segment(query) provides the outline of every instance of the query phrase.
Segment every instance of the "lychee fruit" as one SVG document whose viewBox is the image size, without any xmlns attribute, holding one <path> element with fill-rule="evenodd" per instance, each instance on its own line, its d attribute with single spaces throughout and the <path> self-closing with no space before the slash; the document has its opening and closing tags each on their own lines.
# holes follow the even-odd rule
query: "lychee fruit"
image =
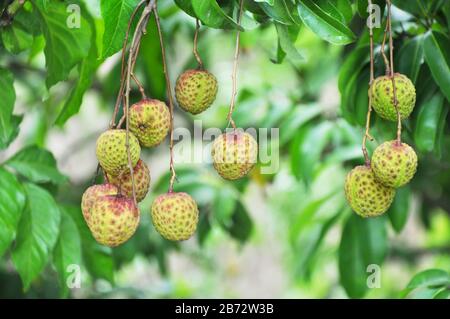
<svg viewBox="0 0 450 319">
<path fill-rule="evenodd" d="M 171 116 L 168 107 L 164 102 L 154 99 L 145 99 L 132 105 L 129 112 L 130 120 L 130 129 L 136 136 L 143 147 L 151 147 L 159 145 L 165 138 L 170 128 Z"/>
<path fill-rule="evenodd" d="M 407 144 L 398 142 L 397 140 L 385 142 L 377 147 L 374 152 L 372 158 L 372 169 L 378 181 L 387 186 L 397 188 L 402 186 L 409 182 L 413 177 L 417 169 L 417 156 L 413 148 Z"/>
<path fill-rule="evenodd" d="M 194 199 L 186 193 L 182 192 L 171 192 L 158 196 L 153 203 L 151 209 L 152 222 L 157 231 L 166 239 L 174 241 L 180 241 L 189 239 L 193 235 L 196 230 L 199 218 L 199 213 L 197 205 Z"/>
<path fill-rule="evenodd" d="M 133 170 L 133 174 L 135 186 L 136 200 L 138 202 L 142 201 L 145 197 L 148 191 L 151 179 L 149 170 L 147 165 L 140 159 Z M 130 198 L 134 197 L 133 196 L 132 189 L 132 181 L 130 173 L 126 172 L 120 176 L 108 176 L 109 182 L 117 186 L 120 190 L 122 194 Z"/>
<path fill-rule="evenodd" d="M 86 222 L 89 226 L 90 220 L 90 216 L 92 207 L 97 199 L 102 196 L 107 195 L 118 195 L 118 189 L 114 184 L 106 184 L 94 185 L 88 188 L 83 194 L 81 202 L 81 206 L 83 215 Z"/>
<path fill-rule="evenodd" d="M 380 76 L 374 80 L 374 81 L 368 93 L 372 95 L 372 104 L 374 109 L 381 118 L 392 121 L 397 121 L 397 112 L 394 103 L 394 99 L 392 78 L 389 76 Z M 394 76 L 395 85 L 396 89 L 397 105 L 401 118 L 404 119 L 410 115 L 415 105 L 416 99 L 416 91 L 414 85 L 408 77 L 402 74 L 396 73 Z"/>
<path fill-rule="evenodd" d="M 127 241 L 135 232 L 138 226 L 140 218 L 140 214 L 139 210 L 135 204 L 133 199 L 120 195 L 105 195 L 98 198 L 97 199 L 92 207 L 89 226 L 93 236 L 98 243 L 111 247 L 117 246 Z"/>
<path fill-rule="evenodd" d="M 225 133 L 216 138 L 213 143 L 211 153 L 214 167 L 219 174 L 224 178 L 230 180 L 235 180 L 241 178 L 249 173 L 257 161 L 258 149 L 258 145 L 255 139 L 248 133 L 238 130 L 232 130 L 234 131 Z"/>
<path fill-rule="evenodd" d="M 218 88 L 217 81 L 214 75 L 205 70 L 187 70 L 178 77 L 176 84 L 175 93 L 179 106 L 184 110 L 193 114 L 199 114 L 208 108 L 215 100 Z"/>
<path fill-rule="evenodd" d="M 378 216 L 386 212 L 393 200 L 395 195 L 395 189 L 390 187 L 385 186 L 376 179 L 372 169 L 368 166 L 357 166 L 347 174 L 345 185 L 345 194 L 348 202 L 354 212 L 363 217 L 371 217 Z"/>
<path fill-rule="evenodd" d="M 104 171 L 110 175 L 117 176 L 124 172 L 128 169 L 128 157 L 126 145 L 126 131 L 122 129 L 111 129 L 102 133 L 97 140 L 96 149 L 96 154 L 100 164 Z M 140 156 L 140 147 L 137 138 L 129 131 L 129 143 L 131 159 L 131 164 L 135 166 Z"/>
</svg>

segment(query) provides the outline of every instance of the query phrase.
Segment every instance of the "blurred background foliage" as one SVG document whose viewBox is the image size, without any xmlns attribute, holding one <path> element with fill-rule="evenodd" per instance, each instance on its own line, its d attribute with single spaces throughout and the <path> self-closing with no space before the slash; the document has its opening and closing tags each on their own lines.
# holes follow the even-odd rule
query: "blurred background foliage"
<svg viewBox="0 0 450 319">
<path fill-rule="evenodd" d="M 190 193 L 200 205 L 200 221 L 196 237 L 179 245 L 163 240 L 151 225 L 149 207 L 155 196 L 166 191 L 168 183 L 168 144 L 143 152 L 142 157 L 149 166 L 152 178 L 151 192 L 141 204 L 142 222 L 132 240 L 113 250 L 97 244 L 86 227 L 80 211 L 80 196 L 91 183 L 97 164 L 94 151 L 96 137 L 107 128 L 120 83 L 120 50 L 129 17 L 138 0 L 92 1 L 29 0 L 15 12 L 17 1 L 2 1 L 0 25 L 0 257 L 0 297 L 151 298 L 163 297 L 382 298 L 448 298 L 450 293 L 450 138 L 448 113 L 450 97 L 450 1 L 440 0 L 394 1 L 395 64 L 398 71 L 407 75 L 417 86 L 417 103 L 413 114 L 404 124 L 403 139 L 415 148 L 419 156 L 419 169 L 411 184 L 399 190 L 394 203 L 385 216 L 364 220 L 356 216 L 344 201 L 343 184 L 347 170 L 363 162 L 360 147 L 368 102 L 369 58 L 367 19 L 367 0 L 246 0 L 238 75 L 239 95 L 234 119 L 240 127 L 279 128 L 279 136 L 274 136 L 260 151 L 274 156 L 280 169 L 272 174 L 261 174 L 262 161 L 246 179 L 232 183 L 221 180 L 209 164 L 200 164 L 178 154 L 176 190 Z M 176 109 L 176 128 L 224 128 L 231 91 L 231 74 L 238 1 L 221 1 L 159 0 L 159 4 L 172 82 L 185 69 L 195 67 L 192 48 L 196 16 L 203 22 L 198 47 L 207 68 L 219 79 L 218 98 L 211 109 L 195 117 Z M 152 18 L 142 42 L 136 70 L 150 97 L 166 100 L 162 61 L 155 23 Z M 395 125 L 374 117 L 371 149 L 395 136 Z M 71 273 L 66 271 L 69 264 L 81 264 L 81 288 L 69 290 L 65 284 Z M 80 5 L 81 29 L 67 29 L 68 3 Z M 367 283 L 371 263 L 381 266 L 380 287 L 369 289 Z M 176 146 L 190 148 L 197 155 L 209 142 L 180 140 Z M 376 46 L 377 75 L 383 75 L 384 65 Z M 375 41 L 381 43 L 385 19 L 375 33 Z M 139 91 L 133 91 L 132 100 L 139 100 Z M 375 0 L 384 12 L 386 2 Z"/>
</svg>

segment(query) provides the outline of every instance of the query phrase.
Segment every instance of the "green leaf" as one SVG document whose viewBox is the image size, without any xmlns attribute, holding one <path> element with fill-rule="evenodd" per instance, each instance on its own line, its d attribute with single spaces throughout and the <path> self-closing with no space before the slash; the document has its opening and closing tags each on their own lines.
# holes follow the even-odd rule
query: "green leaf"
<svg viewBox="0 0 450 319">
<path fill-rule="evenodd" d="M 280 146 L 286 144 L 296 133 L 299 128 L 320 114 L 321 110 L 317 105 L 300 105 L 295 107 L 293 111 L 284 118 L 279 127 L 281 127 L 280 134 Z"/>
<path fill-rule="evenodd" d="M 195 18 L 196 16 L 196 15 L 192 6 L 192 1 L 190 0 L 175 0 L 176 5 L 186 13 L 191 16 Z"/>
<path fill-rule="evenodd" d="M 0 166 L 0 258 L 11 244 L 16 235 L 16 230 L 20 220 L 21 215 L 25 205 L 25 195 L 21 186 L 14 175 L 13 175 Z"/>
<path fill-rule="evenodd" d="M 400 233 L 403 229 L 407 221 L 409 214 L 409 203 L 411 194 L 411 190 L 409 186 L 406 186 L 401 188 L 397 189 L 396 194 L 394 201 L 391 206 L 387 212 L 389 218 L 392 226 L 396 233 Z"/>
<path fill-rule="evenodd" d="M 423 40 L 423 36 L 418 36 L 404 43 L 400 50 L 397 60 L 398 70 L 401 73 L 406 75 L 414 83 L 416 83 L 419 73 L 421 67 L 424 61 Z"/>
<path fill-rule="evenodd" d="M 428 269 L 417 274 L 411 279 L 407 286 L 402 292 L 403 297 L 407 296 L 412 290 L 425 287 L 429 288 L 444 287 L 450 285 L 450 274 L 444 270 L 438 269 Z"/>
<path fill-rule="evenodd" d="M 72 89 L 69 96 L 59 114 L 56 120 L 57 125 L 61 126 L 72 116 L 78 113 L 83 99 L 84 94 L 91 85 L 96 71 L 98 67 L 104 60 L 98 58 L 97 38 L 99 37 L 97 27 L 93 18 L 89 16 L 86 18 L 89 23 L 91 30 L 91 46 L 87 57 L 83 59 L 78 68 L 78 79 Z M 84 7 L 82 12 L 88 12 Z"/>
<path fill-rule="evenodd" d="M 275 22 L 277 32 L 279 41 L 279 46 L 294 63 L 298 63 L 299 62 L 304 61 L 304 58 L 299 52 L 295 46 L 295 42 L 297 38 L 300 28 L 299 26 L 288 26 Z"/>
<path fill-rule="evenodd" d="M 339 248 L 339 265 L 340 281 L 350 298 L 360 298 L 364 296 L 367 290 L 367 277 L 368 279 L 367 267 L 372 264 L 381 265 L 387 252 L 387 234 L 383 217 L 363 219 L 355 214 L 352 214 L 345 224 L 342 234 L 341 241 Z"/>
<path fill-rule="evenodd" d="M 226 228 L 230 227 L 232 222 L 232 216 L 238 201 L 238 197 L 236 193 L 232 188 L 228 187 L 224 187 L 223 189 L 218 189 L 216 196 L 213 202 L 213 207 L 212 212 L 214 219 L 218 221 L 220 225 Z"/>
<path fill-rule="evenodd" d="M 28 146 L 17 153 L 12 157 L 6 161 L 5 165 L 14 169 L 18 173 L 27 178 L 31 181 L 37 183 L 41 183 L 52 182 L 56 184 L 60 184 L 67 181 L 67 177 L 59 172 L 56 161 L 52 154 L 48 151 L 37 146 Z"/>
<path fill-rule="evenodd" d="M 443 289 L 437 293 L 433 298 L 436 299 L 450 299 L 450 289 Z"/>
<path fill-rule="evenodd" d="M 253 223 L 246 209 L 240 201 L 238 201 L 235 211 L 232 217 L 231 223 L 227 230 L 230 235 L 242 243 L 246 242 L 249 238 L 252 232 L 253 228 Z"/>
<path fill-rule="evenodd" d="M 424 45 L 425 60 L 429 66 L 434 79 L 440 88 L 442 92 L 446 97 L 449 102 L 450 100 L 450 42 L 449 38 L 442 34 L 437 32 L 429 32 L 425 38 Z"/>
<path fill-rule="evenodd" d="M 67 79 L 71 69 L 85 57 L 87 56 L 91 43 L 91 31 L 88 23 L 82 14 L 80 17 L 80 27 L 70 28 L 67 22 L 70 17 L 67 12 L 67 4 L 55 1 L 48 2 L 44 0 L 33 0 L 32 2 L 38 13 L 40 21 L 40 25 L 46 42 L 44 51 L 46 60 L 46 66 L 48 72 L 46 82 L 48 88 L 60 81 Z"/>
<path fill-rule="evenodd" d="M 197 229 L 197 239 L 200 246 L 203 246 L 210 232 L 211 228 L 211 224 L 210 220 L 209 215 L 208 213 L 204 212 L 202 208 L 200 208 L 200 212 L 199 221 Z"/>
<path fill-rule="evenodd" d="M 27 49 L 32 46 L 33 40 L 33 36 L 26 30 L 17 23 L 13 23 L 13 24 L 4 28 L 1 33 L 1 37 L 6 50 L 13 54 L 19 53 Z"/>
<path fill-rule="evenodd" d="M 192 1 L 192 6 L 197 17 L 206 25 L 213 28 L 234 29 L 238 29 L 244 32 L 244 29 L 238 25 L 236 21 L 224 12 L 217 2 L 216 0 L 204 0 L 202 1 Z"/>
<path fill-rule="evenodd" d="M 421 106 L 416 120 L 414 134 L 414 138 L 417 148 L 422 152 L 429 152 L 433 151 L 438 135 L 439 121 L 441 114 L 444 110 L 444 98 L 441 94 L 437 93 L 432 98 L 427 101 Z"/>
<path fill-rule="evenodd" d="M 344 18 L 346 23 L 348 23 L 352 20 L 353 16 L 353 12 L 352 5 L 350 0 L 336 0 L 336 6 L 338 10 L 342 15 Z"/>
<path fill-rule="evenodd" d="M 67 281 L 72 274 L 68 268 L 71 265 L 77 265 L 81 267 L 82 258 L 81 241 L 77 226 L 71 216 L 66 213 L 62 208 L 61 211 L 61 219 L 60 232 L 58 240 L 53 251 L 53 262 L 57 270 L 60 284 L 61 295 L 64 297 L 68 297 L 69 291 Z"/>
<path fill-rule="evenodd" d="M 108 247 L 100 245 L 96 242 L 87 226 L 82 214 L 80 207 L 72 206 L 66 206 L 62 208 L 71 216 L 77 227 L 81 238 L 83 262 L 89 272 L 95 279 L 99 278 L 104 279 L 112 283 L 114 282 L 114 264 L 111 249 Z"/>
<path fill-rule="evenodd" d="M 17 232 L 16 244 L 12 252 L 12 260 L 23 282 L 24 290 L 28 289 L 33 280 L 35 280 L 44 269 L 59 235 L 60 212 L 52 196 L 45 189 L 30 183 L 24 185 L 27 197 L 27 206 L 22 215 Z"/>
<path fill-rule="evenodd" d="M 129 20 L 135 8 L 139 2 L 139 0 L 101 0 L 101 12 L 104 22 L 103 49 L 102 58 L 105 59 L 118 51 L 122 48 Z"/>
<path fill-rule="evenodd" d="M 278 0 L 271 3 L 265 1 L 260 3 L 260 6 L 265 13 L 271 18 L 279 23 L 287 25 L 298 24 L 301 22 L 296 12 L 295 13 L 295 8 L 293 4 L 290 0 Z"/>
<path fill-rule="evenodd" d="M 355 36 L 351 30 L 346 25 L 329 15 L 311 0 L 299 0 L 298 12 L 304 24 L 320 37 L 325 40 L 334 44 L 348 44 L 354 41 Z"/>
<path fill-rule="evenodd" d="M 21 120 L 17 120 L 20 118 L 12 116 L 16 97 L 15 90 L 13 84 L 14 81 L 12 73 L 0 67 L 0 101 L 2 101 L 2 105 L 0 108 L 0 150 L 6 148 L 15 137 L 17 134 L 18 126 Z"/>
</svg>

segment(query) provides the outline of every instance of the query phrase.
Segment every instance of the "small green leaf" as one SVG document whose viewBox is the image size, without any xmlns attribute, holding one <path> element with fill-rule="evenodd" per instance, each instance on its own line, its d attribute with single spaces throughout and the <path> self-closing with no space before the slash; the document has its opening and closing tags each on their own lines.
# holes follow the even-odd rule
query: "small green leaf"
<svg viewBox="0 0 450 319">
<path fill-rule="evenodd" d="M 59 172 L 56 161 L 52 154 L 48 151 L 35 146 L 28 146 L 17 153 L 12 157 L 6 161 L 5 165 L 12 168 L 17 171 L 17 172 L 31 181 L 37 183 L 41 183 L 52 182 L 56 184 L 67 182 L 67 177 Z"/>
<path fill-rule="evenodd" d="M 192 0 L 175 0 L 176 5 L 186 13 L 191 16 L 195 18 L 196 16 L 196 15 L 192 6 Z"/>
<path fill-rule="evenodd" d="M 72 68 L 84 58 L 88 54 L 91 43 L 91 31 L 88 23 L 82 14 L 80 17 L 80 27 L 69 27 L 67 22 L 68 16 L 66 3 L 55 1 L 50 2 L 43 0 L 33 0 L 32 2 L 39 16 L 41 28 L 46 42 L 44 51 L 46 60 L 46 66 L 48 72 L 46 82 L 48 89 L 59 81 L 66 80 Z"/>
<path fill-rule="evenodd" d="M 436 299 L 450 299 L 450 289 L 445 289 L 445 288 L 443 289 L 436 294 L 433 298 Z"/>
<path fill-rule="evenodd" d="M 295 46 L 295 42 L 297 38 L 300 28 L 299 26 L 288 26 L 275 22 L 277 32 L 279 41 L 279 47 L 286 53 L 287 57 L 291 59 L 295 63 L 299 62 L 304 61 L 304 58 L 299 52 Z"/>
<path fill-rule="evenodd" d="M 12 115 L 13 111 L 16 97 L 15 90 L 13 84 L 14 81 L 12 73 L 0 67 L 0 101 L 2 101 L 2 105 L 0 108 L 0 150 L 6 148 L 10 143 L 17 133 L 18 126 L 21 123 Z"/>
<path fill-rule="evenodd" d="M 424 45 L 425 60 L 429 66 L 434 79 L 440 88 L 442 92 L 446 97 L 449 102 L 450 100 L 450 41 L 448 37 L 440 33 L 436 32 L 429 32 L 425 38 Z"/>
<path fill-rule="evenodd" d="M 0 258 L 11 244 L 16 235 L 16 230 L 25 205 L 25 195 L 21 186 L 14 175 L 7 171 L 2 167 L 0 165 Z"/>
<path fill-rule="evenodd" d="M 60 284 L 61 295 L 66 298 L 69 294 L 69 290 L 67 281 L 72 273 L 67 270 L 70 265 L 76 265 L 81 267 L 82 258 L 81 241 L 77 226 L 70 215 L 69 215 L 61 208 L 61 214 L 60 235 L 53 251 L 53 262 L 57 270 Z"/>
<path fill-rule="evenodd" d="M 43 270 L 47 263 L 52 250 L 57 240 L 59 234 L 60 216 L 60 212 L 52 196 L 45 189 L 33 184 L 29 183 L 24 185 L 27 197 L 27 206 L 22 215 L 17 232 L 17 236 L 15 246 L 12 252 L 12 260 L 23 282 L 24 290 L 28 289 L 33 280 L 35 280 Z"/>
<path fill-rule="evenodd" d="M 385 257 L 387 250 L 387 234 L 383 217 L 363 219 L 355 214 L 352 214 L 345 224 L 339 248 L 339 265 L 340 281 L 350 298 L 360 298 L 364 296 L 368 288 L 367 285 L 367 267 L 372 264 L 381 265 Z"/>
<path fill-rule="evenodd" d="M 412 290 L 420 288 L 431 288 L 444 287 L 450 285 L 450 274 L 444 270 L 438 269 L 428 269 L 417 274 L 411 279 L 407 286 L 402 292 L 403 297 L 407 296 Z"/>
<path fill-rule="evenodd" d="M 296 133 L 299 128 L 320 114 L 321 110 L 317 105 L 300 105 L 295 107 L 293 111 L 284 118 L 279 127 L 281 127 L 280 134 L 280 145 L 283 145 L 290 141 L 290 140 Z"/>
<path fill-rule="evenodd" d="M 214 219 L 218 221 L 220 225 L 226 228 L 231 226 L 232 220 L 232 216 L 234 211 L 237 204 L 238 197 L 235 191 L 229 187 L 223 187 L 225 188 L 217 189 L 216 196 L 213 202 L 212 214 L 214 217 Z"/>
<path fill-rule="evenodd" d="M 197 17 L 206 25 L 213 28 L 234 29 L 238 29 L 244 32 L 243 28 L 238 25 L 236 21 L 224 12 L 217 2 L 216 0 L 204 0 L 202 1 L 192 1 L 192 6 Z"/>
<path fill-rule="evenodd" d="M 419 113 L 417 117 L 415 125 L 414 136 L 415 142 L 418 148 L 422 152 L 430 152 L 434 149 L 438 135 L 439 121 L 441 114 L 444 109 L 444 98 L 441 94 L 437 93 L 431 99 L 427 101 L 422 105 L 420 107 Z"/>
<path fill-rule="evenodd" d="M 396 233 L 400 233 L 403 229 L 407 221 L 409 214 L 409 203 L 411 194 L 411 190 L 409 186 L 405 186 L 396 190 L 396 195 L 394 201 L 391 206 L 387 212 L 389 218 L 392 226 Z"/>
<path fill-rule="evenodd" d="M 356 37 L 350 29 L 346 25 L 329 15 L 319 6 L 311 0 L 299 0 L 298 12 L 304 24 L 320 37 L 329 42 L 335 44 L 348 44 L 354 41 Z"/>
<path fill-rule="evenodd" d="M 103 48 L 102 59 L 105 59 L 118 51 L 122 48 L 129 20 L 135 8 L 139 2 L 138 0 L 101 0 L 101 12 L 104 22 Z"/>
<path fill-rule="evenodd" d="M 302 21 L 300 19 L 298 16 L 296 11 L 295 13 L 295 8 L 293 4 L 290 0 L 278 0 L 271 3 L 264 1 L 260 1 L 260 6 L 267 16 L 268 16 L 279 23 L 287 25 L 298 24 Z"/>
<path fill-rule="evenodd" d="M 240 201 L 238 201 L 234 214 L 233 214 L 231 223 L 227 230 L 230 235 L 242 243 L 246 242 L 249 238 L 252 232 L 253 228 L 253 223 L 246 209 Z"/>
</svg>

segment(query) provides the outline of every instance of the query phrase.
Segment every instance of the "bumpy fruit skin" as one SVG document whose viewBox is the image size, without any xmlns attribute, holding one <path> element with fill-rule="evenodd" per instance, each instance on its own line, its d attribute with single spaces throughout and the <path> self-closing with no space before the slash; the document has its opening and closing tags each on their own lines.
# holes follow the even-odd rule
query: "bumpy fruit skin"
<svg viewBox="0 0 450 319">
<path fill-rule="evenodd" d="M 397 188 L 402 186 L 409 182 L 413 177 L 417 169 L 417 156 L 413 148 L 411 148 L 408 144 L 402 143 L 400 144 L 396 141 L 388 141 L 378 146 L 375 150 L 372 157 L 372 168 L 377 180 L 386 186 Z"/>
<path fill-rule="evenodd" d="M 130 130 L 135 134 L 142 146 L 147 147 L 151 147 L 159 145 L 165 138 L 170 128 L 170 122 L 171 122 L 169 109 L 164 102 L 154 99 L 145 99 L 131 106 L 129 113 L 130 119 Z"/>
<path fill-rule="evenodd" d="M 392 79 L 388 76 L 380 76 L 374 80 L 371 89 L 369 89 L 369 94 L 372 94 L 372 104 L 374 109 L 380 117 L 392 121 L 397 121 L 397 114 L 394 103 L 393 86 Z M 402 119 L 407 118 L 413 110 L 416 100 L 416 91 L 414 85 L 409 78 L 402 74 L 396 73 L 394 76 L 399 112 Z"/>
<path fill-rule="evenodd" d="M 205 70 L 188 70 L 181 74 L 177 80 L 175 91 L 176 96 L 179 106 L 184 110 L 193 114 L 199 114 L 208 108 L 214 101 L 216 97 L 218 88 L 217 80 L 212 74 Z"/>
<path fill-rule="evenodd" d="M 140 159 L 133 170 L 133 173 L 135 185 L 136 200 L 138 202 L 142 201 L 145 197 L 148 191 L 150 184 L 150 173 L 147 165 Z M 132 184 L 131 175 L 128 173 L 117 177 L 113 176 L 108 176 L 109 182 L 115 185 L 119 188 L 120 186 L 121 193 L 129 198 L 133 198 L 132 189 Z"/>
<path fill-rule="evenodd" d="M 197 227 L 199 217 L 199 213 L 197 205 L 194 199 L 186 193 L 180 192 L 174 192 L 172 193 L 162 194 L 155 199 L 152 205 L 151 210 L 152 222 L 157 231 L 165 238 L 172 241 L 180 241 L 189 239 L 195 232 Z"/>
<path fill-rule="evenodd" d="M 390 187 L 385 186 L 377 181 L 371 168 L 367 166 L 357 166 L 351 171 L 347 175 L 345 183 L 345 192 L 347 200 L 352 209 L 359 215 L 363 217 L 372 217 L 381 215 L 390 207 L 395 195 L 395 189 Z"/>
<path fill-rule="evenodd" d="M 117 246 L 127 241 L 135 232 L 138 226 L 140 218 L 140 214 L 139 210 L 134 203 L 133 199 L 122 196 L 105 195 L 98 198 L 92 207 L 89 227 L 93 236 L 97 241 L 99 243 L 111 247 Z"/>
<path fill-rule="evenodd" d="M 224 178 L 230 180 L 235 180 L 243 177 L 248 174 L 255 164 L 257 160 L 258 150 L 258 146 L 256 141 L 250 134 L 237 130 L 236 131 L 224 133 L 214 140 L 211 152 L 214 167 L 219 174 Z"/>
<path fill-rule="evenodd" d="M 110 175 L 117 176 L 125 172 L 128 168 L 128 159 L 126 147 L 126 131 L 122 129 L 111 129 L 103 132 L 97 140 L 96 149 L 96 154 L 100 164 L 104 171 Z M 137 139 L 130 131 L 129 138 L 130 152 L 132 165 L 135 166 L 140 156 L 140 147 Z"/>
<path fill-rule="evenodd" d="M 90 221 L 91 210 L 96 200 L 100 197 L 106 195 L 118 195 L 118 190 L 116 186 L 112 184 L 101 184 L 99 185 L 94 185 L 88 188 L 83 194 L 82 198 L 81 205 L 83 216 L 87 224 L 89 225 Z"/>
</svg>

